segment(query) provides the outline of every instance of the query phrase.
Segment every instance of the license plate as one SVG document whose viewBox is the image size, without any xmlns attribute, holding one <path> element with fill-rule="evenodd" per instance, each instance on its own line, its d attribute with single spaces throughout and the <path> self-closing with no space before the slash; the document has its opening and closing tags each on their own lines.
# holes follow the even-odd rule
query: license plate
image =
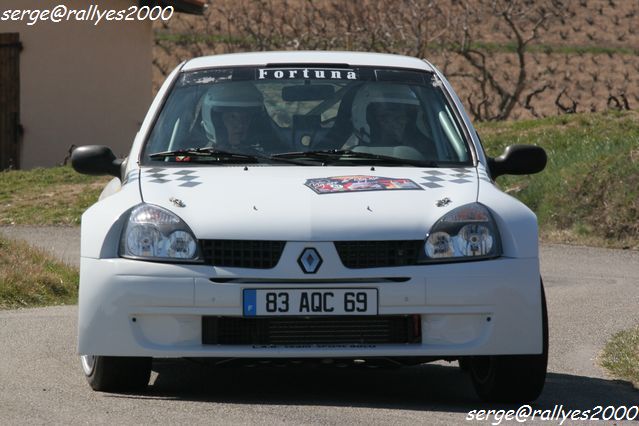
<svg viewBox="0 0 639 426">
<path fill-rule="evenodd" d="M 343 315 L 377 315 L 378 311 L 377 289 L 359 289 L 243 289 L 243 316 L 307 316 L 320 315 L 324 316 Z"/>
</svg>

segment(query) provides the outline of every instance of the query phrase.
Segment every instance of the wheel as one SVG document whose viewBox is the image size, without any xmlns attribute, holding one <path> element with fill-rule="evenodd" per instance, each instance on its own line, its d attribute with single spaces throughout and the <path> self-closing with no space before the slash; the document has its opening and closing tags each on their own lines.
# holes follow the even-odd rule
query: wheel
<svg viewBox="0 0 639 426">
<path fill-rule="evenodd" d="M 492 402 L 503 402 L 522 403 L 535 400 L 541 393 L 545 382 L 548 357 L 548 321 L 545 294 L 542 280 L 541 284 L 542 314 L 543 348 L 542 354 L 536 355 L 481 356 L 476 356 L 469 359 L 469 371 L 475 389 L 478 395 L 482 400 Z"/>
<path fill-rule="evenodd" d="M 81 364 L 87 380 L 92 389 L 98 391 L 112 391 L 116 392 L 123 391 L 143 390 L 147 387 L 150 377 L 152 363 L 151 358 L 143 357 L 113 357 L 103 356 L 81 355 Z"/>
</svg>

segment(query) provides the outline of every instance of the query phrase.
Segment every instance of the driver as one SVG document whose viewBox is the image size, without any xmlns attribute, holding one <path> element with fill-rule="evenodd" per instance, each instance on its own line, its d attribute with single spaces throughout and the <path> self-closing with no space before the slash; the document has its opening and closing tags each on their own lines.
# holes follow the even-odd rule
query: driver
<svg viewBox="0 0 639 426">
<path fill-rule="evenodd" d="M 417 107 L 411 104 L 407 104 L 399 102 L 371 102 L 367 108 L 367 121 L 369 125 L 370 144 L 376 146 L 392 146 L 405 145 L 409 144 L 407 139 L 413 139 L 407 134 L 407 126 L 411 117 L 415 117 Z"/>
<path fill-rule="evenodd" d="M 422 123 L 423 132 L 419 127 L 419 120 L 424 121 L 419 100 L 409 86 L 393 83 L 370 83 L 363 86 L 356 95 L 353 101 L 352 112 L 353 135 L 347 142 L 344 148 L 349 149 L 356 146 L 369 147 L 385 147 L 389 148 L 406 147 L 414 148 L 427 158 L 436 156 L 432 142 L 426 134 L 425 127 Z"/>
<path fill-rule="evenodd" d="M 237 83 L 221 83 L 213 85 L 204 96 L 202 103 L 202 125 L 204 129 L 210 146 L 223 150 L 234 152 L 240 152 L 253 149 L 259 151 L 264 151 L 263 141 L 266 137 L 268 124 L 263 119 L 268 117 L 264 107 L 262 94 L 254 85 L 248 82 L 239 82 Z"/>
</svg>

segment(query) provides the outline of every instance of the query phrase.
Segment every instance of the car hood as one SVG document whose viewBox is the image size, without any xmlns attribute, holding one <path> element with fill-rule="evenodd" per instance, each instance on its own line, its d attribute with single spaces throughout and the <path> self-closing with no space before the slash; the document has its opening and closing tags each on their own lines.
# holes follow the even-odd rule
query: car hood
<svg viewBox="0 0 639 426">
<path fill-rule="evenodd" d="M 441 216 L 453 208 L 476 201 L 478 189 L 477 171 L 474 167 L 452 169 L 444 168 L 364 167 L 309 167 L 265 166 L 154 167 L 140 169 L 140 188 L 144 202 L 161 206 L 174 212 L 188 224 L 197 238 L 218 239 L 248 239 L 302 241 L 421 239 Z"/>
</svg>

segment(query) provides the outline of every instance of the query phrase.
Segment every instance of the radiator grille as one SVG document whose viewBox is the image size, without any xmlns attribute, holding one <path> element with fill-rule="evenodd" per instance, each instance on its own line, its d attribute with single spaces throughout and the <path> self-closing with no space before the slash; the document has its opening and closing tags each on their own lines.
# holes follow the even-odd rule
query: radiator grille
<svg viewBox="0 0 639 426">
<path fill-rule="evenodd" d="M 203 255 L 205 262 L 214 266 L 237 267 L 244 268 L 269 269 L 276 266 L 281 256 L 285 245 L 284 241 L 242 240 L 200 240 Z"/>
<path fill-rule="evenodd" d="M 334 243 L 340 258 L 345 267 L 354 269 L 361 268 L 388 267 L 416 265 L 424 243 L 422 240 L 391 240 L 389 241 L 338 241 Z M 270 269 L 276 266 L 282 254 L 286 241 L 245 240 L 200 240 L 204 259 L 206 263 L 216 266 L 235 267 L 261 269 Z"/>
<path fill-rule="evenodd" d="M 331 317 L 250 318 L 230 317 L 202 317 L 202 344 L 237 345 L 292 345 L 315 344 L 411 344 L 421 343 L 421 333 L 419 315 L 405 315 L 399 316 Z"/>
<path fill-rule="evenodd" d="M 363 268 L 386 267 L 413 265 L 417 264 L 420 252 L 423 248 L 424 240 L 402 240 L 392 241 L 338 241 L 334 243 L 340 258 L 345 267 L 350 268 Z"/>
</svg>

